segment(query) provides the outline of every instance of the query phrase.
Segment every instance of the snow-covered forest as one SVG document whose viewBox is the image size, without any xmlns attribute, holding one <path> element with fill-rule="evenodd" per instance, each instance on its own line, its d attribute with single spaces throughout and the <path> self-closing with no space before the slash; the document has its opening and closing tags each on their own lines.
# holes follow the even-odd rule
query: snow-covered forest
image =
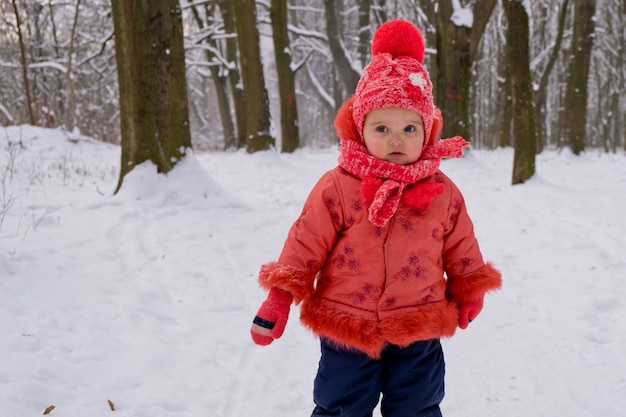
<svg viewBox="0 0 626 417">
<path fill-rule="evenodd" d="M 451 59 L 455 52 L 442 46 L 443 32 L 448 31 L 457 37 L 471 39 L 469 91 L 443 91 L 445 84 L 439 84 L 438 105 L 449 112 L 445 122 L 450 124 L 459 112 L 462 123 L 470 123 L 466 133 L 475 147 L 508 146 L 507 85 L 511 71 L 506 51 L 507 21 L 502 0 L 454 1 L 344 1 L 292 0 L 287 3 L 286 26 L 298 108 L 299 146 L 325 147 L 335 142 L 332 122 L 336 109 L 351 92 L 350 85 L 368 60 L 371 35 L 380 22 L 398 17 L 413 21 L 423 30 L 428 50 L 427 66 L 434 81 L 445 76 L 441 59 Z M 0 125 L 30 124 L 47 127 L 62 127 L 69 131 L 75 130 L 107 142 L 119 143 L 119 113 L 114 34 L 110 1 L 10 0 L 0 5 Z M 568 113 L 572 111 L 567 92 L 573 58 L 581 54 L 575 42 L 579 10 L 592 6 L 592 42 L 586 80 L 585 145 L 611 151 L 625 147 L 626 71 L 624 62 L 626 6 L 622 0 L 593 1 L 585 0 L 538 0 L 522 2 L 528 15 L 529 68 L 531 73 L 540 146 L 563 147 Z M 237 86 L 229 85 L 241 66 L 226 47 L 238 35 L 224 18 L 224 2 L 196 1 L 179 2 L 184 24 L 187 74 L 192 140 L 196 149 L 222 149 L 225 145 L 225 126 L 218 99 L 220 88 L 225 88 L 231 110 Z M 280 142 L 278 80 L 273 49 L 272 8 L 275 2 L 257 1 L 256 8 L 265 84 L 269 98 L 272 133 Z M 461 110 L 454 109 L 455 101 L 463 101 Z"/>
<path fill-rule="evenodd" d="M 100 417 L 266 417 L 311 415 L 313 382 L 319 359 L 319 341 L 298 323 L 298 307 L 293 308 L 284 336 L 266 348 L 253 344 L 248 329 L 266 292 L 258 286 L 259 267 L 278 258 L 287 231 L 302 209 L 307 193 L 322 174 L 337 164 L 338 148 L 332 120 L 369 60 L 372 33 L 383 22 L 397 17 L 412 21 L 422 30 L 427 48 L 426 62 L 447 130 L 471 140 L 462 158 L 442 160 L 441 169 L 461 188 L 484 254 L 503 274 L 503 289 L 485 298 L 485 308 L 470 327 L 443 341 L 446 358 L 446 397 L 441 407 L 445 417 L 621 416 L 626 408 L 625 258 L 626 224 L 623 219 L 626 159 L 626 3 L 622 0 L 286 0 L 150 0 L 8 0 L 0 2 L 0 358 L 0 416 Z M 130 5 L 166 6 L 182 23 L 185 84 L 192 146 L 183 146 L 166 171 L 148 158 L 134 158 L 126 165 L 123 120 L 118 29 L 121 8 Z M 246 143 L 241 104 L 252 96 L 241 57 L 262 75 L 253 86 L 268 98 L 266 120 L 274 147 L 252 151 Z M 517 161 L 519 125 L 512 102 L 524 70 L 530 74 L 525 105 L 532 111 L 532 175 L 511 185 L 511 166 Z M 297 104 L 295 137 L 284 137 L 285 103 Z M 255 41 L 260 60 L 251 62 L 245 38 Z M 169 43 L 147 45 L 170 54 Z M 130 54 L 132 63 L 150 60 Z M 140 72 L 139 82 L 152 77 Z M 128 12 L 125 30 L 134 16 Z"/>
</svg>

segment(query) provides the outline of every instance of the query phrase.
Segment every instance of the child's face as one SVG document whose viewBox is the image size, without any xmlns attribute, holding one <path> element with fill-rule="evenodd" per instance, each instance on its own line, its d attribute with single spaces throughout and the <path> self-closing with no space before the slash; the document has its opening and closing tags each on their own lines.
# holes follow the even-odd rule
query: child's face
<svg viewBox="0 0 626 417">
<path fill-rule="evenodd" d="M 422 118 L 419 114 L 413 111 L 399 108 L 384 108 L 374 110 L 368 113 L 365 118 L 363 130 L 363 136 L 366 148 L 372 156 L 397 164 L 408 165 L 417 161 L 421 155 L 424 143 L 424 130 Z"/>
</svg>

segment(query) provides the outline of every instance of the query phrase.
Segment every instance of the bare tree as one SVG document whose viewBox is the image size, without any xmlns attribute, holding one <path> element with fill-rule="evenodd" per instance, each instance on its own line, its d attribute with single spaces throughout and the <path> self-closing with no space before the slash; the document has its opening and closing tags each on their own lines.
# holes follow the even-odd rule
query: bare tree
<svg viewBox="0 0 626 417">
<path fill-rule="evenodd" d="M 539 117 L 536 118 L 537 122 L 536 129 L 538 138 L 537 143 L 539 153 L 543 148 L 546 115 L 545 112 L 547 89 L 549 78 L 556 63 L 560 52 L 565 30 L 565 22 L 570 0 L 563 0 L 560 6 L 557 33 L 550 57 L 542 74 L 534 96 L 535 109 Z"/>
<path fill-rule="evenodd" d="M 204 52 L 215 90 L 214 96 L 217 101 L 220 118 L 222 126 L 224 149 L 235 147 L 237 142 L 235 126 L 232 115 L 231 106 L 228 93 L 229 87 L 228 79 L 230 71 L 235 69 L 233 64 L 226 60 L 218 39 L 224 37 L 223 26 L 216 17 L 217 13 L 217 5 L 214 3 L 204 3 L 203 14 L 198 6 L 194 5 L 193 0 L 188 0 L 191 4 L 189 7 L 192 13 L 195 22 L 198 28 L 198 34 L 190 41 L 194 45 L 199 45 Z M 211 126 L 205 126 L 206 129 L 211 129 Z"/>
<path fill-rule="evenodd" d="M 316 0 L 298 2 L 298 5 L 291 5 L 289 9 L 289 18 L 290 48 L 298 101 L 307 104 L 298 106 L 298 125 L 300 140 L 300 145 L 319 146 L 325 146 L 336 141 L 332 125 L 332 121 L 336 111 L 336 100 L 343 100 L 341 96 L 335 97 L 335 92 L 338 88 L 335 74 L 334 61 L 328 47 L 328 41 L 326 31 L 325 8 L 312 6 L 320 3 Z"/>
<path fill-rule="evenodd" d="M 281 111 L 280 115 L 281 133 L 281 150 L 284 152 L 292 152 L 299 147 L 299 138 L 297 104 L 296 97 L 295 80 L 294 82 L 295 74 L 291 67 L 291 52 L 289 36 L 287 28 L 288 15 L 287 12 L 287 2 L 283 0 L 272 0 L 271 5 L 271 19 L 278 84 L 280 107 Z"/>
<path fill-rule="evenodd" d="M 590 72 L 591 76 L 588 84 L 587 121 L 587 134 L 585 142 L 587 146 L 601 147 L 608 152 L 615 152 L 621 147 L 626 149 L 626 132 L 624 128 L 626 121 L 626 62 L 623 55 L 626 50 L 626 32 L 623 24 L 626 18 L 626 4 L 622 2 L 599 2 L 595 19 L 594 45 L 591 52 Z"/>
<path fill-rule="evenodd" d="M 68 51 L 66 75 L 66 79 L 68 103 L 65 121 L 65 128 L 69 131 L 73 130 L 75 126 L 76 106 L 75 88 L 73 77 L 73 61 L 75 40 L 75 36 L 78 24 L 78 20 L 81 0 L 77 0 L 75 10 L 73 22 L 71 31 Z"/>
<path fill-rule="evenodd" d="M 266 88 L 262 62 L 260 54 L 259 37 L 256 14 L 255 0 L 234 0 L 236 23 L 244 95 L 245 113 L 245 127 L 246 147 L 248 152 L 254 152 L 268 149 L 276 143 L 270 132 L 271 124 L 269 106 L 269 100 Z"/>
<path fill-rule="evenodd" d="M 508 57 L 511 61 L 510 74 L 512 113 L 512 136 L 515 148 L 512 180 L 512 184 L 523 183 L 534 175 L 535 169 L 536 139 L 533 101 L 529 61 L 529 39 L 528 16 L 525 8 L 522 3 L 523 0 L 504 0 L 503 3 L 508 25 L 506 40 L 507 42 Z"/>
<path fill-rule="evenodd" d="M 565 100 L 567 107 L 565 108 L 563 120 L 569 144 L 574 154 L 578 155 L 585 149 L 587 106 L 589 68 L 594 29 L 595 0 L 574 0 L 574 31 L 568 70 L 568 80 Z"/>
<path fill-rule="evenodd" d="M 16 0 L 12 0 L 12 3 L 16 21 L 16 26 L 20 50 L 20 54 L 22 73 L 22 80 L 24 87 L 24 93 L 26 97 L 27 107 L 28 111 L 29 123 L 33 125 L 35 124 L 35 119 L 33 109 L 32 107 L 30 85 L 28 73 L 28 68 L 26 56 L 26 49 L 24 43 L 24 39 L 22 31 L 20 16 Z"/>
<path fill-rule="evenodd" d="M 435 13 L 437 48 L 437 58 L 435 88 L 436 101 L 442 110 L 442 114 L 445 121 L 443 135 L 450 136 L 457 134 L 470 139 L 470 123 L 469 112 L 470 96 L 471 70 L 479 43 L 497 0 L 459 1 L 455 10 L 452 0 L 441 0 Z M 473 15 L 473 22 L 468 22 L 453 13 L 459 11 L 459 5 L 465 8 L 470 8 Z"/>
<path fill-rule="evenodd" d="M 86 4 L 78 0 L 59 2 L 51 0 L 41 1 L 14 1 L 19 12 L 16 16 L 13 2 L 0 2 L 0 122 L 25 123 L 50 127 L 76 128 L 102 140 L 112 142 L 119 140 L 117 87 L 113 49 L 108 46 L 112 44 L 113 33 L 109 0 L 92 0 Z"/>
<path fill-rule="evenodd" d="M 358 55 L 361 66 L 362 69 L 367 65 L 370 52 L 371 31 L 369 30 L 371 21 L 370 14 L 371 16 L 372 0 L 364 0 L 358 2 L 358 28 L 359 26 L 358 36 L 359 40 L 358 45 Z"/>
<path fill-rule="evenodd" d="M 235 148 L 242 148 L 246 146 L 246 111 L 243 90 L 241 87 L 241 64 L 238 59 L 239 54 L 236 24 L 236 14 L 233 1 L 220 1 L 219 5 L 224 25 L 225 40 L 224 38 L 225 59 L 229 64 L 228 77 L 235 115 L 237 134 Z"/>
<path fill-rule="evenodd" d="M 514 145 L 510 138 L 511 94 L 501 94 L 510 84 L 511 65 L 504 52 L 506 22 L 502 0 L 421 0 L 387 1 L 290 0 L 276 4 L 288 7 L 288 38 L 275 40 L 288 48 L 276 47 L 274 51 L 289 50 L 300 146 L 326 147 L 337 142 L 331 125 L 338 106 L 350 93 L 369 57 L 372 32 L 383 22 L 397 17 L 412 21 L 420 28 L 426 41 L 426 65 L 433 79 L 437 104 L 444 109 L 446 135 L 461 134 L 469 137 L 476 148 Z M 13 0 L 0 3 L 0 124 L 32 123 L 42 126 L 71 128 L 105 141 L 120 143 L 120 110 L 110 0 Z M 234 1 L 201 1 L 181 0 L 185 27 L 190 28 L 185 39 L 191 137 L 200 150 L 248 146 L 249 123 L 257 118 L 249 114 L 250 97 L 245 87 L 241 57 L 250 63 L 238 46 Z M 581 69 L 570 61 L 580 58 L 580 52 L 572 53 L 577 25 L 583 22 L 574 11 L 574 0 L 535 0 L 523 4 L 532 6 L 529 23 L 530 72 L 535 90 L 537 150 L 570 145 L 569 132 L 583 132 L 566 118 L 582 124 L 582 117 L 572 116 L 575 90 L 569 90 L 571 67 Z M 593 45 L 588 61 L 586 107 L 580 114 L 585 115 L 583 145 L 611 152 L 626 148 L 626 81 L 626 68 L 624 64 L 626 4 L 623 0 L 595 2 Z M 290 78 L 279 73 L 280 58 L 263 56 L 254 66 L 263 70 L 267 99 L 251 99 L 263 107 L 279 110 L 279 100 L 290 95 L 280 94 L 281 84 Z M 247 0 L 236 12 L 256 6 L 260 35 L 272 41 L 267 12 L 272 3 Z M 270 123 L 270 112 L 262 110 L 261 131 L 283 128 L 278 122 Z"/>
<path fill-rule="evenodd" d="M 117 190 L 121 187 L 124 176 L 137 165 L 150 160 L 156 165 L 158 172 L 167 173 L 181 160 L 191 146 L 189 124 L 182 21 L 178 0 L 147 0 L 143 2 L 129 2 L 125 0 L 112 0 L 120 97 L 122 144 L 121 170 Z"/>
<path fill-rule="evenodd" d="M 361 74 L 353 65 L 353 60 L 349 55 L 349 51 L 346 47 L 346 43 L 343 39 L 341 19 L 343 2 L 339 2 L 335 0 L 324 0 L 325 11 L 326 15 L 326 26 L 328 45 L 334 64 L 334 72 L 337 77 L 334 90 L 335 111 L 348 97 L 354 93 Z"/>
<path fill-rule="evenodd" d="M 508 42 L 502 49 L 502 45 L 498 44 L 498 48 L 502 50 L 500 57 L 497 61 L 498 65 L 497 71 L 500 76 L 500 80 L 498 82 L 498 86 L 501 90 L 501 94 L 496 98 L 498 105 L 497 111 L 498 111 L 500 123 L 496 124 L 497 131 L 496 134 L 496 145 L 500 147 L 510 147 L 514 142 L 512 136 L 513 114 L 513 106 L 512 102 L 513 88 L 512 83 L 509 79 L 511 72 L 512 60 L 509 56 Z"/>
</svg>

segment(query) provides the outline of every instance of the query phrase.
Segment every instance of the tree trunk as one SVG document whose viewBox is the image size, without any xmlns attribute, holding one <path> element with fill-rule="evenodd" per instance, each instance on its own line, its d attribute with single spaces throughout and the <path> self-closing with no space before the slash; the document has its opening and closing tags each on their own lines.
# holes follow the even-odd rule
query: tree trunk
<svg viewBox="0 0 626 417">
<path fill-rule="evenodd" d="M 121 169 L 117 191 L 122 185 L 124 176 L 136 166 L 146 161 L 152 161 L 161 173 L 168 173 L 191 147 L 189 123 L 181 12 L 178 0 L 147 0 L 143 1 L 111 0 L 115 35 L 117 68 L 118 74 L 122 146 Z"/>
<path fill-rule="evenodd" d="M 72 68 L 74 49 L 74 44 L 81 0 L 77 0 L 72 28 L 70 36 L 70 42 L 68 50 L 67 66 L 66 73 L 67 97 L 68 101 L 67 106 L 67 111 L 65 121 L 65 126 L 66 130 L 71 131 L 74 129 L 76 122 L 76 100 L 74 90 L 74 83 L 72 75 Z"/>
<path fill-rule="evenodd" d="M 546 114 L 544 113 L 548 81 L 550 75 L 559 55 L 565 29 L 565 20 L 569 3 L 569 0 L 563 0 L 559 14 L 557 33 L 554 46 L 548 62 L 542 74 L 540 82 L 535 94 L 535 107 L 537 114 L 537 127 L 536 125 L 538 140 L 538 153 L 540 153 L 543 148 L 544 136 L 545 130 Z"/>
<path fill-rule="evenodd" d="M 424 20 L 430 23 L 432 29 L 428 30 L 424 27 L 419 27 L 425 42 L 426 47 L 436 48 L 437 44 L 437 32 L 436 34 L 437 16 L 436 9 L 437 3 L 430 0 L 420 0 L 419 2 L 421 11 L 425 15 Z M 425 65 L 429 73 L 433 87 L 433 96 L 437 101 L 438 91 L 438 87 L 437 82 L 438 78 L 437 53 L 428 55 L 430 54 L 426 50 L 425 59 Z M 440 109 L 443 104 L 436 101 L 435 103 Z M 444 126 L 446 123 L 444 118 L 444 120 Z"/>
<path fill-rule="evenodd" d="M 228 70 L 216 65 L 210 65 L 209 68 L 215 89 L 215 94 L 218 104 L 224 139 L 224 150 L 236 145 L 235 127 L 232 118 L 230 103 L 227 92 L 228 83 L 227 78 Z M 212 62 L 215 55 L 214 51 L 218 51 L 218 46 L 216 40 L 209 36 L 205 41 L 210 46 L 210 50 L 205 50 L 205 55 L 208 62 Z M 191 11 L 196 23 L 201 30 L 205 28 L 205 23 L 195 6 L 191 6 Z M 214 15 L 215 4 L 206 4 L 205 11 L 207 17 Z M 193 0 L 189 0 L 192 4 Z"/>
<path fill-rule="evenodd" d="M 224 24 L 224 31 L 227 36 L 225 40 L 226 48 L 226 58 L 230 66 L 228 73 L 228 78 L 233 105 L 235 113 L 236 131 L 236 143 L 233 145 L 238 149 L 246 146 L 246 117 L 243 90 L 240 85 L 241 81 L 241 66 L 238 59 L 239 53 L 237 43 L 236 15 L 233 1 L 219 1 L 219 6 Z"/>
<path fill-rule="evenodd" d="M 499 42 L 498 47 L 503 49 L 498 60 L 498 94 L 496 99 L 498 103 L 496 110 L 498 114 L 496 121 L 497 130 L 496 137 L 497 146 L 502 147 L 508 147 L 513 144 L 511 136 L 512 132 L 512 119 L 513 115 L 512 104 L 512 84 L 509 78 L 511 69 L 511 60 L 508 54 L 508 49 L 506 43 L 503 47 Z"/>
<path fill-rule="evenodd" d="M 246 148 L 249 153 L 268 149 L 276 143 L 270 133 L 270 120 L 269 101 L 264 78 L 262 62 L 260 52 L 259 35 L 257 24 L 255 0 L 235 0 L 234 4 L 236 15 L 236 23 L 244 94 L 245 116 L 246 121 L 245 126 Z"/>
<path fill-rule="evenodd" d="M 350 58 L 347 54 L 342 38 L 341 23 L 339 19 L 340 13 L 338 9 L 342 5 L 333 0 L 324 0 L 328 44 L 337 77 L 336 87 L 334 93 L 336 111 L 350 95 L 354 94 L 360 75 L 353 67 Z"/>
<path fill-rule="evenodd" d="M 504 0 L 503 4 L 508 24 L 506 40 L 510 65 L 510 75 L 512 106 L 512 136 L 514 144 L 514 156 L 512 180 L 513 185 L 525 182 L 535 174 L 536 138 L 535 127 L 535 114 L 533 106 L 532 84 L 529 65 L 529 35 L 528 16 L 521 0 Z"/>
<path fill-rule="evenodd" d="M 623 127 L 626 123 L 626 112 L 620 111 L 620 104 L 626 95 L 626 61 L 622 52 L 626 51 L 626 31 L 622 30 L 618 42 L 619 48 L 622 53 L 618 54 L 616 61 L 616 67 L 623 69 L 617 73 L 617 89 L 613 94 L 614 98 L 613 105 L 611 108 L 615 118 L 613 122 L 613 134 L 617 149 L 618 143 L 621 143 L 625 152 L 626 150 L 626 135 Z M 623 22 L 626 21 L 626 5 L 623 1 L 616 14 L 622 18 L 617 21 Z"/>
<path fill-rule="evenodd" d="M 458 135 L 470 140 L 469 120 L 468 113 L 470 77 L 469 36 L 470 28 L 456 26 L 451 21 L 452 9 L 450 1 L 442 1 L 438 12 L 436 16 L 437 36 L 437 79 L 433 80 L 437 84 L 435 101 L 441 109 L 444 122 L 442 136 L 447 137 Z"/>
<path fill-rule="evenodd" d="M 18 38 L 20 49 L 20 53 L 22 72 L 22 78 L 24 86 L 29 122 L 31 125 L 35 125 L 35 119 L 31 100 L 31 96 L 26 57 L 26 52 L 21 28 L 21 24 L 20 17 L 17 5 L 16 0 L 12 0 L 13 7 L 15 16 Z"/>
<path fill-rule="evenodd" d="M 460 135 L 467 139 L 470 139 L 469 105 L 470 101 L 470 85 L 472 78 L 472 64 L 481 38 L 487 23 L 496 4 L 496 0 L 477 0 L 473 8 L 474 21 L 472 27 L 460 26 L 452 22 L 453 8 L 451 0 L 439 1 L 439 7 L 436 13 L 437 46 L 436 93 L 435 101 L 441 109 L 444 122 L 443 133 L 444 137 Z"/>
<path fill-rule="evenodd" d="M 281 113 L 281 152 L 292 152 L 299 147 L 299 138 L 298 119 L 295 84 L 295 75 L 291 68 L 291 55 L 289 37 L 287 27 L 288 18 L 287 13 L 287 3 L 283 0 L 272 0 L 271 5 L 271 16 L 277 75 L 278 79 L 279 97 Z"/>
<path fill-rule="evenodd" d="M 566 90 L 564 115 L 565 131 L 569 145 L 576 156 L 585 150 L 587 101 L 587 88 L 591 55 L 591 50 L 593 42 L 595 5 L 595 0 L 574 0 L 574 29 L 571 54 L 568 69 L 568 78 Z"/>
<path fill-rule="evenodd" d="M 469 42 L 469 52 L 471 63 L 473 63 L 476 56 L 479 45 L 497 2 L 497 0 L 476 0 L 472 11 L 473 13 L 473 22 Z"/>
<path fill-rule="evenodd" d="M 370 15 L 372 3 L 372 0 L 363 0 L 358 2 L 358 15 L 359 29 L 358 34 L 359 38 L 358 49 L 358 54 L 362 69 L 367 65 L 370 55 L 371 36 L 370 23 Z"/>
</svg>

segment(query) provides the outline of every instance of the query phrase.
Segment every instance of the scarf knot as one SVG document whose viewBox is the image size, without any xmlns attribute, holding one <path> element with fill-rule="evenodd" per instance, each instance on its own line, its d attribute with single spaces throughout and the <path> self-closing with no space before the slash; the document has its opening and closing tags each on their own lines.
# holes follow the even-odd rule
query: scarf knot
<svg viewBox="0 0 626 417">
<path fill-rule="evenodd" d="M 438 169 L 442 158 L 458 157 L 462 156 L 462 149 L 470 143 L 458 136 L 450 139 L 441 140 L 433 145 L 425 147 L 419 160 L 410 165 L 400 165 L 377 158 L 371 155 L 363 144 L 352 140 L 342 140 L 340 148 L 339 165 L 344 169 L 362 180 L 360 192 L 364 202 L 368 208 L 368 218 L 374 225 L 384 228 L 391 218 L 396 212 L 402 199 L 411 206 L 419 210 L 428 208 L 433 198 L 444 191 L 443 184 L 420 181 L 434 174 Z"/>
</svg>

